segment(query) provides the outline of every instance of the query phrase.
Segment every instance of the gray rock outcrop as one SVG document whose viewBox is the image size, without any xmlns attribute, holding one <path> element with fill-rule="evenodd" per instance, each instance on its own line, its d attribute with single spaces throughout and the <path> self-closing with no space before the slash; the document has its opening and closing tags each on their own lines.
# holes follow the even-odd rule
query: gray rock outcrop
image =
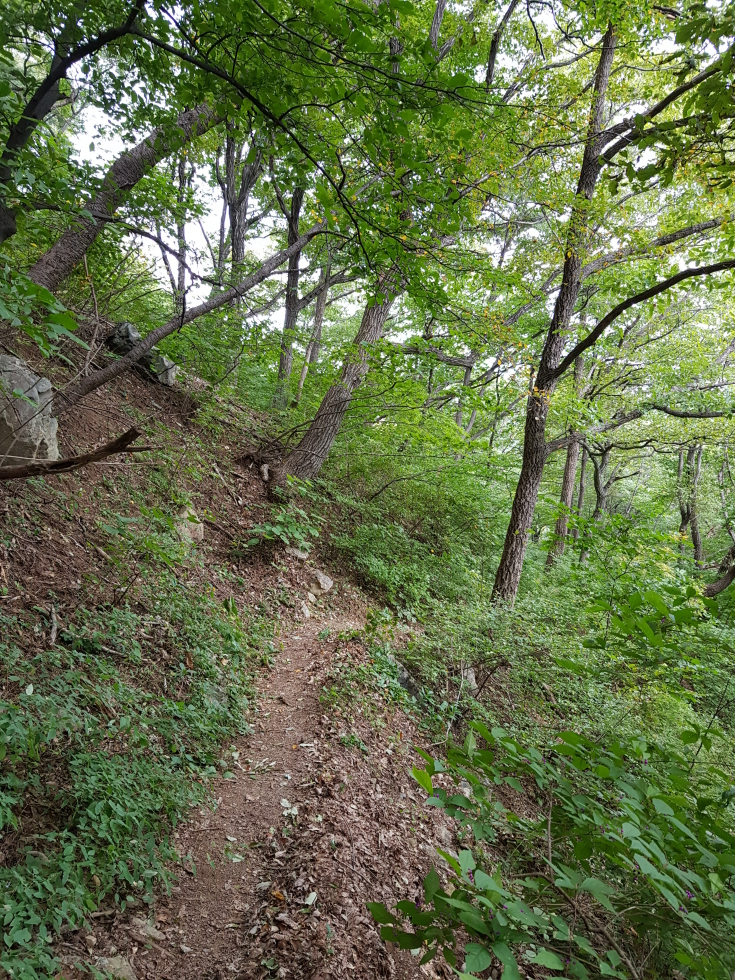
<svg viewBox="0 0 735 980">
<path fill-rule="evenodd" d="M 52 386 L 48 379 L 37 376 L 20 358 L 2 355 L 0 359 L 0 467 L 18 465 L 26 461 L 57 460 L 59 456 L 57 440 L 57 420 L 52 413 Z"/>
<path fill-rule="evenodd" d="M 135 370 L 145 378 L 167 386 L 172 386 L 175 380 L 177 368 L 173 361 L 161 354 L 154 346 L 135 364 Z M 106 344 L 112 351 L 120 356 L 126 355 L 143 339 L 135 325 L 129 322 L 121 322 L 106 340 Z"/>
</svg>

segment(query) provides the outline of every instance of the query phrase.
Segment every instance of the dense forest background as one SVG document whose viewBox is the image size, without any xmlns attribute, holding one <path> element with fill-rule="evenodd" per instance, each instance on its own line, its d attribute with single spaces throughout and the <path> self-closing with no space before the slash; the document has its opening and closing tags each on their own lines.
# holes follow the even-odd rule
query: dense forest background
<svg viewBox="0 0 735 980">
<path fill-rule="evenodd" d="M 57 976 L 61 939 L 109 906 L 124 911 L 133 885 L 148 903 L 168 887 L 169 831 L 221 770 L 219 753 L 257 702 L 255 678 L 305 603 L 255 601 L 254 583 L 265 567 L 281 577 L 284 547 L 317 557 L 361 589 L 370 607 L 360 638 L 365 658 L 322 687 L 323 709 L 356 712 L 363 696 L 409 712 L 426 743 L 407 765 L 429 803 L 457 823 L 460 845 L 443 852 L 442 875 L 422 866 L 422 891 L 391 904 L 375 889 L 366 896 L 383 939 L 448 975 L 729 978 L 735 973 L 735 688 L 735 459 L 731 466 L 735 374 L 733 153 L 735 10 L 729 3 L 471 2 L 228 0 L 171 5 L 121 0 L 50 4 L 13 0 L 0 11 L 0 535 L 0 911 L 4 910 L 0 977 Z M 108 571 L 73 564 L 50 583 L 27 556 L 53 540 L 61 516 Z M 265 952 L 238 976 L 287 976 Z M 170 642 L 171 664 L 146 660 Z M 365 977 L 378 961 L 363 953 Z"/>
</svg>

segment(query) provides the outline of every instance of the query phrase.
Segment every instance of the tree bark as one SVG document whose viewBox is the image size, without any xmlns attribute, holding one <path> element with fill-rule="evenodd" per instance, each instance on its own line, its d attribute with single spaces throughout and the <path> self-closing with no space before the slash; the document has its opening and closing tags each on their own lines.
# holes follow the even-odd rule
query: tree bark
<svg viewBox="0 0 735 980">
<path fill-rule="evenodd" d="M 126 151 L 117 158 L 108 171 L 99 193 L 86 205 L 93 218 L 77 216 L 70 227 L 66 229 L 58 240 L 31 268 L 28 274 L 33 281 L 53 292 L 73 270 L 103 229 L 106 219 L 112 216 L 123 201 L 127 193 L 157 164 L 186 143 L 217 125 L 222 120 L 205 103 L 193 109 L 180 113 L 170 127 L 159 127 L 130 151 Z"/>
<path fill-rule="evenodd" d="M 547 556 L 546 567 L 551 568 L 556 560 L 563 555 L 565 548 L 569 517 L 572 507 L 573 496 L 579 453 L 579 434 L 574 432 L 573 437 L 568 445 L 560 497 L 560 512 L 557 518 L 555 528 L 555 538 Z"/>
<path fill-rule="evenodd" d="M 383 302 L 367 306 L 363 315 L 360 327 L 353 344 L 353 351 L 344 363 L 340 381 L 328 389 L 309 428 L 297 446 L 285 459 L 278 476 L 281 483 L 288 475 L 303 479 L 312 479 L 318 475 L 338 434 L 345 415 L 351 403 L 354 392 L 363 380 L 368 370 L 368 348 L 381 339 L 395 296 L 389 294 Z M 381 284 L 384 291 L 387 285 L 385 281 Z"/>
<path fill-rule="evenodd" d="M 580 476 L 576 512 L 577 521 L 572 531 L 572 536 L 575 542 L 579 539 L 579 520 L 581 519 L 585 496 L 586 486 L 586 470 L 588 455 L 588 449 L 585 442 L 582 449 L 582 455 L 580 467 Z"/>
<path fill-rule="evenodd" d="M 566 332 L 574 310 L 582 280 L 582 264 L 586 216 L 601 170 L 602 131 L 604 100 L 613 62 L 615 47 L 614 29 L 610 24 L 603 39 L 601 52 L 595 76 L 593 102 L 591 107 L 587 139 L 567 236 L 563 277 L 539 366 L 535 387 L 530 391 L 527 402 L 523 461 L 503 550 L 493 589 L 493 599 L 513 602 L 517 594 L 527 545 L 528 534 L 534 514 L 546 456 L 545 432 L 550 399 L 558 382 L 556 371 L 562 360 Z"/>
<path fill-rule="evenodd" d="M 689 510 L 688 502 L 685 496 L 684 489 L 684 469 L 685 451 L 682 447 L 679 454 L 677 477 L 677 492 L 680 514 L 680 520 L 679 533 L 683 538 L 691 516 Z M 683 539 L 679 548 L 683 551 Z"/>
</svg>

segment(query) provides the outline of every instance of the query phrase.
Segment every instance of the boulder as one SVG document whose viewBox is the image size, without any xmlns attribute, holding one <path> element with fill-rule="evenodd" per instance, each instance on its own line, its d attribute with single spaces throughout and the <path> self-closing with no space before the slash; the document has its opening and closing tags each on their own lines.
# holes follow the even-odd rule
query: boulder
<svg viewBox="0 0 735 980">
<path fill-rule="evenodd" d="M 57 440 L 57 419 L 52 413 L 52 386 L 48 379 L 37 376 L 20 358 L 2 355 L 0 359 L 0 467 L 18 465 L 24 461 L 58 460 L 59 456 Z"/>
<path fill-rule="evenodd" d="M 135 370 L 146 379 L 167 386 L 172 386 L 175 380 L 177 368 L 173 361 L 161 354 L 155 346 L 135 364 Z M 122 322 L 116 326 L 115 330 L 106 338 L 106 344 L 112 351 L 120 356 L 126 355 L 142 340 L 142 336 L 135 326 L 129 322 Z"/>
<path fill-rule="evenodd" d="M 183 542 L 201 542 L 204 538 L 204 524 L 199 520 L 198 516 L 192 507 L 188 505 L 183 505 L 177 513 L 176 524 L 177 533 Z"/>
<path fill-rule="evenodd" d="M 310 570 L 307 584 L 310 591 L 317 595 L 327 593 L 333 586 L 333 580 L 323 572 L 316 569 Z"/>
</svg>

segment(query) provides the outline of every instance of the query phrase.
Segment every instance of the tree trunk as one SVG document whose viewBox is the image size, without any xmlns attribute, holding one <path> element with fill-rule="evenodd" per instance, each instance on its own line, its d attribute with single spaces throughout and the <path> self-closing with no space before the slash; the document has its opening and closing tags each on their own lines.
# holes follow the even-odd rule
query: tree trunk
<svg viewBox="0 0 735 980">
<path fill-rule="evenodd" d="M 567 236 L 562 281 L 540 362 L 536 382 L 527 400 L 523 461 L 503 550 L 493 589 L 493 599 L 513 602 L 517 594 L 527 545 L 527 539 L 534 513 L 546 457 L 545 431 L 550 399 L 558 382 L 555 372 L 562 359 L 567 330 L 574 311 L 582 279 L 582 262 L 586 216 L 601 170 L 600 153 L 601 149 L 604 101 L 613 61 L 615 46 L 614 28 L 610 24 L 603 39 L 601 52 L 595 76 L 594 90 L 585 149 Z"/>
<path fill-rule="evenodd" d="M 582 455 L 580 467 L 580 476 L 576 511 L 577 521 L 572 531 L 572 536 L 575 542 L 579 539 L 579 522 L 581 518 L 584 502 L 586 487 L 586 470 L 588 455 L 588 451 L 586 442 L 582 449 Z"/>
<path fill-rule="evenodd" d="M 338 434 L 345 415 L 351 403 L 354 391 L 364 379 L 369 367 L 367 348 L 380 340 L 395 296 L 388 296 L 382 303 L 368 306 L 364 312 L 359 330 L 354 341 L 354 353 L 345 361 L 339 382 L 328 389 L 309 428 L 297 446 L 286 458 L 280 470 L 279 481 L 290 475 L 302 479 L 312 479 L 318 475 Z"/>
<path fill-rule="evenodd" d="M 276 397 L 278 404 L 285 405 L 286 391 L 293 367 L 293 345 L 299 309 L 298 296 L 300 252 L 291 257 L 288 267 L 285 306 L 284 323 L 280 349 L 278 378 L 279 386 Z M 300 215 L 304 194 L 304 188 L 296 188 L 293 193 L 288 220 L 288 245 L 294 244 L 298 237 Z"/>
<path fill-rule="evenodd" d="M 330 263 L 328 259 L 326 265 L 322 268 L 320 276 L 320 290 L 316 301 L 312 334 L 306 349 L 304 360 L 298 384 L 297 392 L 294 401 L 295 406 L 299 403 L 302 397 L 303 389 L 310 365 L 318 360 L 321 342 L 323 318 L 326 307 L 329 285 Z"/>
<path fill-rule="evenodd" d="M 533 518 L 546 457 L 545 426 L 548 403 L 534 395 L 529 395 L 527 407 L 522 469 L 517 486 L 500 564 L 497 571 L 492 594 L 493 598 L 512 602 L 517 594 L 527 545 L 527 537 Z"/>
<path fill-rule="evenodd" d="M 611 451 L 611 446 L 605 446 L 599 456 L 590 454 L 593 465 L 593 481 L 596 497 L 595 506 L 592 516 L 592 525 L 598 523 L 607 506 L 607 497 L 615 476 L 615 470 L 609 481 L 605 479 Z M 589 547 L 584 547 L 580 554 L 580 563 L 584 564 L 589 558 Z"/>
<path fill-rule="evenodd" d="M 562 556 L 565 549 L 569 515 L 572 508 L 573 494 L 576 477 L 576 472 L 579 455 L 579 433 L 573 433 L 572 438 L 567 448 L 567 452 L 560 496 L 560 512 L 557 518 L 555 529 L 555 539 L 546 559 L 546 567 L 550 568 L 558 558 Z"/>
<path fill-rule="evenodd" d="M 683 537 L 690 520 L 690 514 L 688 504 L 684 491 L 684 468 L 685 452 L 683 448 L 679 452 L 679 457 L 677 475 L 677 492 L 681 521 L 680 519 L 679 534 Z M 679 549 L 683 551 L 683 539 Z"/>
<path fill-rule="evenodd" d="M 70 275 L 104 227 L 106 218 L 113 216 L 128 192 L 158 163 L 186 143 L 217 125 L 222 119 L 205 104 L 180 114 L 169 127 L 156 129 L 134 148 L 121 154 L 109 169 L 99 192 L 86 206 L 93 218 L 77 216 L 70 227 L 66 229 L 58 240 L 31 268 L 28 274 L 34 282 L 53 291 Z"/>
<path fill-rule="evenodd" d="M 704 561 L 703 545 L 698 518 L 698 485 L 701 474 L 703 446 L 691 446 L 687 453 L 687 479 L 688 499 L 687 504 L 689 516 L 689 522 L 695 561 L 696 565 L 701 567 Z"/>
</svg>

